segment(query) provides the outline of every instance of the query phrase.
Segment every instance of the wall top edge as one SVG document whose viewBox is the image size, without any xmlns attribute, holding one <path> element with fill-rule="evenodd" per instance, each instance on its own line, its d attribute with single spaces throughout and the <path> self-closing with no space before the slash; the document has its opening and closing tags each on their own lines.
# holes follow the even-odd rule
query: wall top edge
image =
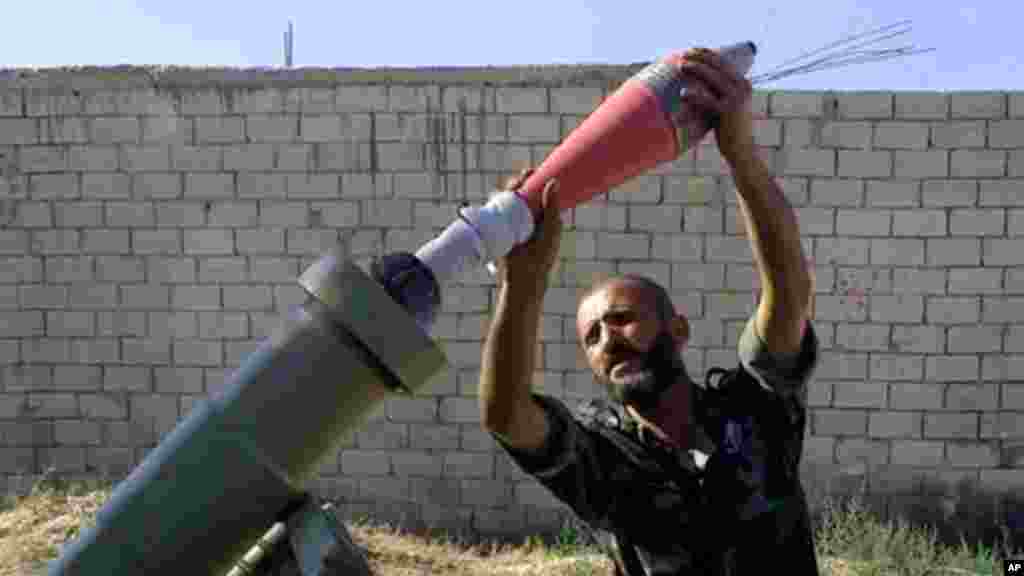
<svg viewBox="0 0 1024 576">
<path fill-rule="evenodd" d="M 254 68 L 138 66 L 31 68 L 0 68 L 0 90 L 22 89 L 111 89 L 124 90 L 147 89 L 194 89 L 198 88 L 249 89 L 311 87 L 328 88 L 344 85 L 404 85 L 539 86 L 550 87 L 593 86 L 606 88 L 619 85 L 644 67 L 646 63 L 620 65 L 579 64 L 535 65 L 490 67 L 354 68 Z M 770 86 L 757 86 L 755 91 L 800 94 L 1004 94 L 1013 92 L 1005 90 L 897 90 L 875 89 L 853 90 L 802 90 L 776 89 Z"/>
</svg>

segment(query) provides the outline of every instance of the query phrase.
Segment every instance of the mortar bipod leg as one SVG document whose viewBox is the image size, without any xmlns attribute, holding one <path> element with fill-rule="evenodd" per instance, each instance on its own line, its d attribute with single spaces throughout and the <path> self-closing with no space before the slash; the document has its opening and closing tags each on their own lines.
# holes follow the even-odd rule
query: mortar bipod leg
<svg viewBox="0 0 1024 576">
<path fill-rule="evenodd" d="M 364 553 L 352 539 L 347 529 L 337 516 L 333 505 L 310 496 L 304 505 L 297 509 L 284 521 L 276 523 L 225 576 L 374 576 Z"/>
</svg>

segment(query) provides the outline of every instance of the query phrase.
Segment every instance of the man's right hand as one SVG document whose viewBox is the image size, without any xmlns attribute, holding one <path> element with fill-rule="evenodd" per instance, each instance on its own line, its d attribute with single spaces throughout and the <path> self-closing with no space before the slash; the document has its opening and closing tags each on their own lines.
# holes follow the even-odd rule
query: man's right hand
<svg viewBox="0 0 1024 576">
<path fill-rule="evenodd" d="M 501 284 L 517 290 L 521 288 L 535 290 L 538 296 L 542 296 L 546 291 L 550 274 L 558 258 L 562 228 L 562 223 L 555 198 L 558 190 L 557 182 L 552 179 L 545 184 L 542 199 L 542 213 L 535 223 L 535 229 L 529 240 L 515 247 L 503 258 L 498 261 L 498 276 Z M 532 173 L 533 169 L 526 169 L 506 184 L 505 190 L 518 190 Z"/>
</svg>

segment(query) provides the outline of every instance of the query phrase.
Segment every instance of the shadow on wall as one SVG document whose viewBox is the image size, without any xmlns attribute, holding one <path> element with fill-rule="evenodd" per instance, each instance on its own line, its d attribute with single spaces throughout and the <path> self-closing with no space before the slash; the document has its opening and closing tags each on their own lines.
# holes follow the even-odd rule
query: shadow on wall
<svg viewBox="0 0 1024 576">
<path fill-rule="evenodd" d="M 965 542 L 972 546 L 980 542 L 987 546 L 1019 551 L 1024 544 L 1024 495 L 984 488 L 968 474 L 960 474 L 958 479 L 951 481 L 940 477 L 932 470 L 893 470 L 889 467 L 870 468 L 863 465 L 841 468 L 834 465 L 804 462 L 803 481 L 813 516 L 820 522 L 824 512 L 832 505 L 858 500 L 870 514 L 884 521 L 902 520 L 914 525 L 933 529 L 938 542 L 957 547 Z"/>
</svg>

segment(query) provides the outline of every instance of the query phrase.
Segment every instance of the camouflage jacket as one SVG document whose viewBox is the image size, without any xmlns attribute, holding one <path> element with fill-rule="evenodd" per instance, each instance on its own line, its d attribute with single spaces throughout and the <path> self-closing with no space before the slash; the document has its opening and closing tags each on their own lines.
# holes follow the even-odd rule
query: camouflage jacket
<svg viewBox="0 0 1024 576">
<path fill-rule="evenodd" d="M 561 400 L 535 393 L 534 398 L 546 411 L 552 424 L 544 448 L 536 453 L 524 453 L 510 448 L 495 434 L 496 441 L 523 470 L 535 478 L 589 526 L 615 562 L 618 576 L 717 575 L 752 574 L 774 566 L 793 576 L 818 575 L 808 508 L 798 474 L 806 425 L 806 387 L 818 360 L 819 343 L 812 327 L 806 331 L 800 353 L 785 358 L 769 354 L 750 321 L 740 338 L 738 365 L 731 369 L 711 368 L 703 386 L 694 384 L 694 412 L 698 439 L 694 450 L 683 451 L 663 443 L 640 427 L 619 404 L 597 400 L 586 403 L 572 413 Z"/>
</svg>

